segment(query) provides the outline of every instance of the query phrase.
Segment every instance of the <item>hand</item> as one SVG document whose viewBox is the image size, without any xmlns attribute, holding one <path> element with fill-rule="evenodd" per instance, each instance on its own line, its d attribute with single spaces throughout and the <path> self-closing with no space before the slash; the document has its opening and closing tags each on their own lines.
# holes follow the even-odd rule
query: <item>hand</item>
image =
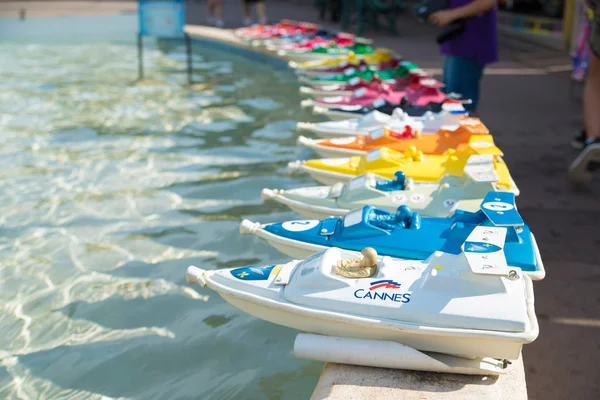
<svg viewBox="0 0 600 400">
<path fill-rule="evenodd" d="M 443 11 L 438 11 L 430 15 L 430 16 L 428 21 L 441 27 L 445 27 L 453 22 L 457 19 L 452 10 L 441 10 Z"/>
</svg>

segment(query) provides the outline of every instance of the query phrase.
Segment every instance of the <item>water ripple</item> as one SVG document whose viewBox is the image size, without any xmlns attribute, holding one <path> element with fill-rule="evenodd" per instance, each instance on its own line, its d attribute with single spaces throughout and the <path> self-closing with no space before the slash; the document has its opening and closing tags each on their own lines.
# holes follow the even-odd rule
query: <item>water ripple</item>
<svg viewBox="0 0 600 400">
<path fill-rule="evenodd" d="M 77 399 L 157 398 L 280 398 L 288 393 L 307 398 L 318 374 L 320 364 L 296 360 L 291 355 L 294 332 L 244 315 L 207 290 L 186 285 L 182 273 L 190 263 L 211 269 L 282 261 L 286 258 L 255 238 L 239 236 L 238 225 L 242 217 L 260 217 L 263 221 L 291 216 L 286 210 L 261 204 L 259 192 L 262 187 L 291 187 L 303 184 L 286 176 L 285 165 L 297 157 L 293 132 L 295 121 L 306 118 L 299 109 L 296 82 L 293 75 L 228 54 L 195 49 L 195 85 L 185 85 L 185 59 L 181 47 L 161 44 L 163 51 L 149 43 L 145 54 L 147 79 L 135 83 L 137 63 L 134 43 L 18 43 L 4 40 L 0 45 L 3 78 L 0 84 L 0 237 L 0 331 L 0 398 L 15 399 L 44 398 Z"/>
</svg>

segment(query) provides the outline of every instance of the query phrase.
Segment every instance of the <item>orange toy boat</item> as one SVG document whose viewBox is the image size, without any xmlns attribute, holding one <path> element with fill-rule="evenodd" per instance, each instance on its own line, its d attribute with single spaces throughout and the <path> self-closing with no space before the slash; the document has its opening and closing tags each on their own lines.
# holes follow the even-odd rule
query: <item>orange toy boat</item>
<svg viewBox="0 0 600 400">
<path fill-rule="evenodd" d="M 314 140 L 302 136 L 298 138 L 298 143 L 314 150 L 324 157 L 339 157 L 357 155 L 364 155 L 368 152 L 377 148 L 386 147 L 399 152 L 404 152 L 412 145 L 425 154 L 442 154 L 449 149 L 454 149 L 458 151 L 469 146 L 491 147 L 494 141 L 490 141 L 488 128 L 477 118 L 466 118 L 461 121 L 459 125 L 444 127 L 435 134 L 422 134 L 418 128 L 411 126 L 405 126 L 403 131 L 395 131 L 393 126 L 377 129 L 367 136 L 345 137 L 327 140 L 326 139 Z M 489 136 L 484 138 L 481 136 Z"/>
</svg>

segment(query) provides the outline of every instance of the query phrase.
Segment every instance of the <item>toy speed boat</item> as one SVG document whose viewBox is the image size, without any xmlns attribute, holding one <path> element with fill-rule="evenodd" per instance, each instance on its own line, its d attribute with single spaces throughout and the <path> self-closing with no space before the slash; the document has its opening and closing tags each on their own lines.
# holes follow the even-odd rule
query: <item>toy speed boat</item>
<svg viewBox="0 0 600 400">
<path fill-rule="evenodd" d="M 342 74 L 332 75 L 323 75 L 314 77 L 300 76 L 299 81 L 307 85 L 312 87 L 347 84 L 352 80 L 357 78 L 369 81 L 373 80 L 375 76 L 384 81 L 388 81 L 392 83 L 398 78 L 403 78 L 409 76 L 413 70 L 416 75 L 422 76 L 425 72 L 412 63 L 405 61 L 401 61 L 396 68 L 384 70 L 376 70 L 369 68 L 364 71 L 356 70 L 352 68 L 345 69 Z"/>
<path fill-rule="evenodd" d="M 297 62 L 315 60 L 326 58 L 335 57 L 342 55 L 346 55 L 352 52 L 360 58 L 362 56 L 368 54 L 372 54 L 376 51 L 372 47 L 367 44 L 358 42 L 348 46 L 344 46 L 332 45 L 324 47 L 319 47 L 312 49 L 286 50 L 278 50 L 277 55 L 288 60 Z"/>
<path fill-rule="evenodd" d="M 383 81 L 378 75 L 374 75 L 370 81 L 357 77 L 353 78 L 346 83 L 341 83 L 328 85 L 314 86 L 301 86 L 300 93 L 308 95 L 314 98 L 318 98 L 338 96 L 352 96 L 357 90 L 364 89 L 369 89 L 376 90 L 381 88 L 385 85 L 389 85 L 389 88 L 396 91 L 405 90 L 412 85 L 416 85 L 420 84 L 421 80 L 431 79 L 426 72 L 417 72 L 413 73 L 413 71 L 422 71 L 420 70 L 414 70 L 405 77 L 395 77 L 393 81 Z M 399 62 L 395 62 L 396 66 L 389 63 L 379 65 L 389 68 L 397 68 Z M 360 71 L 365 71 L 365 68 Z"/>
<path fill-rule="evenodd" d="M 390 85 L 384 82 L 373 87 L 365 87 L 357 89 L 351 96 L 326 97 L 302 101 L 301 105 L 305 107 L 322 106 L 320 107 L 334 108 L 344 106 L 367 106 L 371 104 L 376 100 L 381 99 L 393 104 L 398 103 L 405 98 L 409 103 L 419 106 L 424 106 L 432 102 L 442 102 L 447 99 L 447 95 L 439 89 L 443 85 L 438 81 L 431 79 L 422 79 L 417 83 L 401 90 L 396 90 Z"/>
<path fill-rule="evenodd" d="M 270 36 L 266 35 L 259 37 L 242 37 L 243 40 L 247 40 L 250 38 L 250 44 L 254 46 L 263 46 L 269 48 L 277 48 L 285 46 L 293 46 L 312 41 L 316 41 L 325 43 L 329 43 L 337 38 L 342 37 L 339 35 L 333 32 L 322 29 L 316 30 L 306 30 L 303 32 L 302 30 L 292 31 L 281 31 Z M 345 35 L 344 37 L 351 40 L 353 39 L 353 35 Z"/>
<path fill-rule="evenodd" d="M 368 205 L 375 206 L 394 213 L 399 205 L 406 205 L 424 217 L 448 217 L 457 209 L 473 212 L 478 211 L 482 200 L 489 191 L 501 191 L 505 189 L 496 184 L 499 178 L 494 169 L 494 164 L 490 163 L 465 168 L 465 174 L 460 177 L 445 175 L 439 183 L 416 182 L 408 178 L 400 171 L 396 172 L 393 180 L 388 180 L 371 173 L 364 174 L 353 179 L 348 184 L 338 183 L 332 186 L 322 186 L 283 190 L 262 189 L 261 196 L 263 200 L 273 200 L 285 205 L 302 215 L 309 218 L 323 219 L 332 216 L 342 216 L 352 210 Z"/>
<path fill-rule="evenodd" d="M 382 147 L 386 147 L 395 151 L 403 152 L 412 146 L 426 154 L 442 154 L 451 148 L 459 151 L 468 145 L 488 147 L 493 146 L 493 141 L 489 135 L 489 130 L 483 125 L 479 119 L 471 118 L 466 118 L 459 121 L 459 126 L 442 127 L 437 133 L 422 135 L 417 126 L 406 125 L 399 131 L 393 126 L 374 130 L 368 136 L 342 137 L 329 140 L 325 139 L 315 140 L 300 136 L 297 143 L 313 150 L 323 157 L 341 157 L 357 155 L 363 156 L 372 150 Z"/>
<path fill-rule="evenodd" d="M 249 27 L 238 28 L 233 31 L 236 36 L 241 37 L 250 37 L 254 38 L 267 36 L 271 37 L 289 34 L 308 33 L 314 32 L 319 29 L 317 25 L 307 23 L 305 24 L 294 23 L 290 21 L 282 21 L 280 23 L 269 25 L 256 24 Z"/>
<path fill-rule="evenodd" d="M 300 93 L 308 95 L 317 98 L 351 95 L 360 89 L 375 89 L 384 82 L 378 78 L 375 78 L 370 81 L 357 77 L 351 80 L 346 84 L 329 85 L 317 87 L 312 87 L 302 86 L 300 89 Z"/>
<path fill-rule="evenodd" d="M 297 63 L 293 61 L 289 63 L 290 67 L 296 70 L 296 72 L 301 74 L 308 71 L 340 67 L 344 67 L 350 64 L 357 64 L 362 61 L 369 65 L 375 65 L 395 59 L 401 59 L 401 57 L 395 54 L 392 50 L 383 48 L 376 48 L 373 54 L 365 54 L 358 56 L 353 52 L 335 57 L 325 58 L 317 60 Z"/>
<path fill-rule="evenodd" d="M 295 70 L 296 74 L 301 77 L 306 77 L 309 79 L 316 77 L 323 77 L 339 75 L 345 73 L 345 71 L 351 69 L 363 72 L 369 70 L 374 72 L 397 68 L 400 62 L 400 60 L 396 58 L 390 58 L 375 64 L 369 64 L 364 60 L 357 60 L 353 63 L 343 62 L 333 67 L 307 70 Z"/>
<path fill-rule="evenodd" d="M 464 174 L 465 168 L 485 163 L 493 162 L 496 172 L 500 178 L 498 184 L 506 190 L 515 190 L 516 186 L 510 174 L 506 165 L 500 156 L 501 152 L 496 146 L 483 147 L 478 143 L 473 143 L 466 149 L 459 152 L 451 149 L 442 155 L 425 155 L 412 145 L 403 153 L 396 152 L 385 147 L 371 151 L 365 156 L 355 156 L 347 158 L 339 158 L 317 159 L 305 161 L 288 162 L 288 173 L 293 174 L 300 170 L 306 172 L 319 182 L 326 185 L 332 185 L 339 182 L 348 182 L 354 177 L 369 172 L 374 173 L 388 179 L 392 179 L 396 171 L 401 171 L 416 181 L 433 182 L 439 182 L 444 175 L 460 176 Z M 481 139 L 490 143 L 491 136 Z"/>
<path fill-rule="evenodd" d="M 323 138 L 353 137 L 361 135 L 368 135 L 372 132 L 385 127 L 392 130 L 403 131 L 407 125 L 423 134 L 435 133 L 443 127 L 447 127 L 450 129 L 458 127 L 461 120 L 469 114 L 460 103 L 458 109 L 450 111 L 443 110 L 436 113 L 427 110 L 421 117 L 412 117 L 400 108 L 397 108 L 389 115 L 376 110 L 357 118 L 329 121 L 317 123 L 307 123 L 301 122 L 297 123 L 297 130 L 310 132 Z"/>
<path fill-rule="evenodd" d="M 502 192 L 489 192 L 485 197 L 478 212 L 473 213 L 458 209 L 450 218 L 422 217 L 405 205 L 401 205 L 394 214 L 371 206 L 355 210 L 342 217 L 334 217 L 321 220 L 290 221 L 263 225 L 245 220 L 240 224 L 240 233 L 245 234 L 253 234 L 267 241 L 283 253 L 296 258 L 302 258 L 331 247 L 337 247 L 349 250 L 360 251 L 364 246 L 373 247 L 380 254 L 397 258 L 419 260 L 426 259 L 437 251 L 453 254 L 460 254 L 462 245 L 478 227 L 489 240 L 501 238 L 507 265 L 521 269 L 536 279 L 542 279 L 545 274 L 535 239 L 516 210 L 514 193 Z M 499 249 L 482 242 L 471 241 L 468 247 L 483 254 Z M 495 269 L 494 260 L 490 257 L 488 269 Z"/>
<path fill-rule="evenodd" d="M 302 51 L 311 50 L 321 47 L 337 46 L 338 47 L 345 47 L 354 45 L 354 38 L 349 35 L 334 35 L 332 36 L 315 36 L 311 38 L 308 38 L 293 42 L 285 43 L 272 43 L 266 45 L 267 49 L 274 51 L 294 51 L 298 50 Z"/>
<path fill-rule="evenodd" d="M 374 111 L 378 111 L 385 114 L 391 115 L 395 109 L 400 108 L 410 116 L 421 116 L 427 112 L 431 112 L 438 113 L 442 111 L 447 111 L 464 110 L 463 103 L 468 103 L 468 100 L 447 100 L 443 102 L 432 102 L 424 106 L 417 106 L 412 104 L 405 98 L 398 104 L 392 104 L 383 99 L 376 99 L 371 105 L 365 106 L 344 106 L 333 108 L 322 107 L 315 105 L 312 112 L 315 114 L 325 115 L 334 120 L 357 118 Z M 448 98 L 452 94 L 447 94 Z"/>
<path fill-rule="evenodd" d="M 236 36 L 242 40 L 256 45 L 268 42 L 273 42 L 291 40 L 300 40 L 306 38 L 313 37 L 317 35 L 327 36 L 333 33 L 319 28 L 317 25 L 309 23 L 301 23 L 289 21 L 284 21 L 273 25 L 255 25 L 248 27 L 238 28 L 233 31 Z"/>
<path fill-rule="evenodd" d="M 252 266 L 217 270 L 204 270 L 192 266 L 187 269 L 186 278 L 189 283 L 196 283 L 214 290 L 233 306 L 258 318 L 277 324 L 311 333 L 299 335 L 294 346 L 296 357 L 374 366 L 469 374 L 500 375 L 508 363 L 487 358 L 518 359 L 523 345 L 534 341 L 539 332 L 534 307 L 533 286 L 530 278 L 518 269 L 511 269 L 502 262 L 502 246 L 506 228 L 488 228 L 495 236 L 487 237 L 477 228 L 464 245 L 465 250 L 456 254 L 436 252 L 427 259 L 418 261 L 402 261 L 380 256 L 371 249 L 364 249 L 362 258 L 357 258 L 356 254 L 334 248 L 301 261 L 293 261 L 283 265 Z M 496 274 L 482 270 L 477 259 L 481 254 L 470 251 L 470 243 L 482 241 L 485 237 L 497 251 L 488 254 L 499 260 Z"/>
</svg>

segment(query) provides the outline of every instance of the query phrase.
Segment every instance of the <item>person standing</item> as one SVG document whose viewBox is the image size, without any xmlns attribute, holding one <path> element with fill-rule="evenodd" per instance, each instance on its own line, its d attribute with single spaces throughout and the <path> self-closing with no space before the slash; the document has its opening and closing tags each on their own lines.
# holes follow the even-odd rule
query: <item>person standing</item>
<svg viewBox="0 0 600 400">
<path fill-rule="evenodd" d="M 600 0 L 587 0 L 587 4 L 590 9 L 594 11 L 593 21 L 591 23 L 590 32 L 588 41 L 591 52 L 585 82 L 583 102 L 583 110 L 584 130 L 576 137 L 574 141 L 580 144 L 581 151 L 573 161 L 569 167 L 569 173 L 578 175 L 578 171 L 583 168 L 590 169 L 599 169 L 600 163 L 596 162 L 587 163 L 593 153 L 600 154 Z"/>
<path fill-rule="evenodd" d="M 208 20 L 209 24 L 221 28 L 224 26 L 223 15 L 223 0 L 208 0 Z"/>
<path fill-rule="evenodd" d="M 443 81 L 447 93 L 453 92 L 461 94 L 465 97 L 471 99 L 473 103 L 465 105 L 466 109 L 475 114 L 479 103 L 480 95 L 480 83 L 485 66 L 498 61 L 497 5 L 496 0 L 450 0 L 450 8 L 433 13 L 429 18 L 430 22 L 444 28 L 458 20 L 464 20 L 464 31 L 441 45 L 441 53 L 445 56 L 443 68 Z"/>
<path fill-rule="evenodd" d="M 243 4 L 243 12 L 244 18 L 243 23 L 247 26 L 252 25 L 253 21 L 250 15 L 251 13 L 251 4 L 254 3 L 256 7 L 256 10 L 258 18 L 258 22 L 263 25 L 267 23 L 266 9 L 265 7 L 264 0 L 242 0 Z"/>
</svg>

